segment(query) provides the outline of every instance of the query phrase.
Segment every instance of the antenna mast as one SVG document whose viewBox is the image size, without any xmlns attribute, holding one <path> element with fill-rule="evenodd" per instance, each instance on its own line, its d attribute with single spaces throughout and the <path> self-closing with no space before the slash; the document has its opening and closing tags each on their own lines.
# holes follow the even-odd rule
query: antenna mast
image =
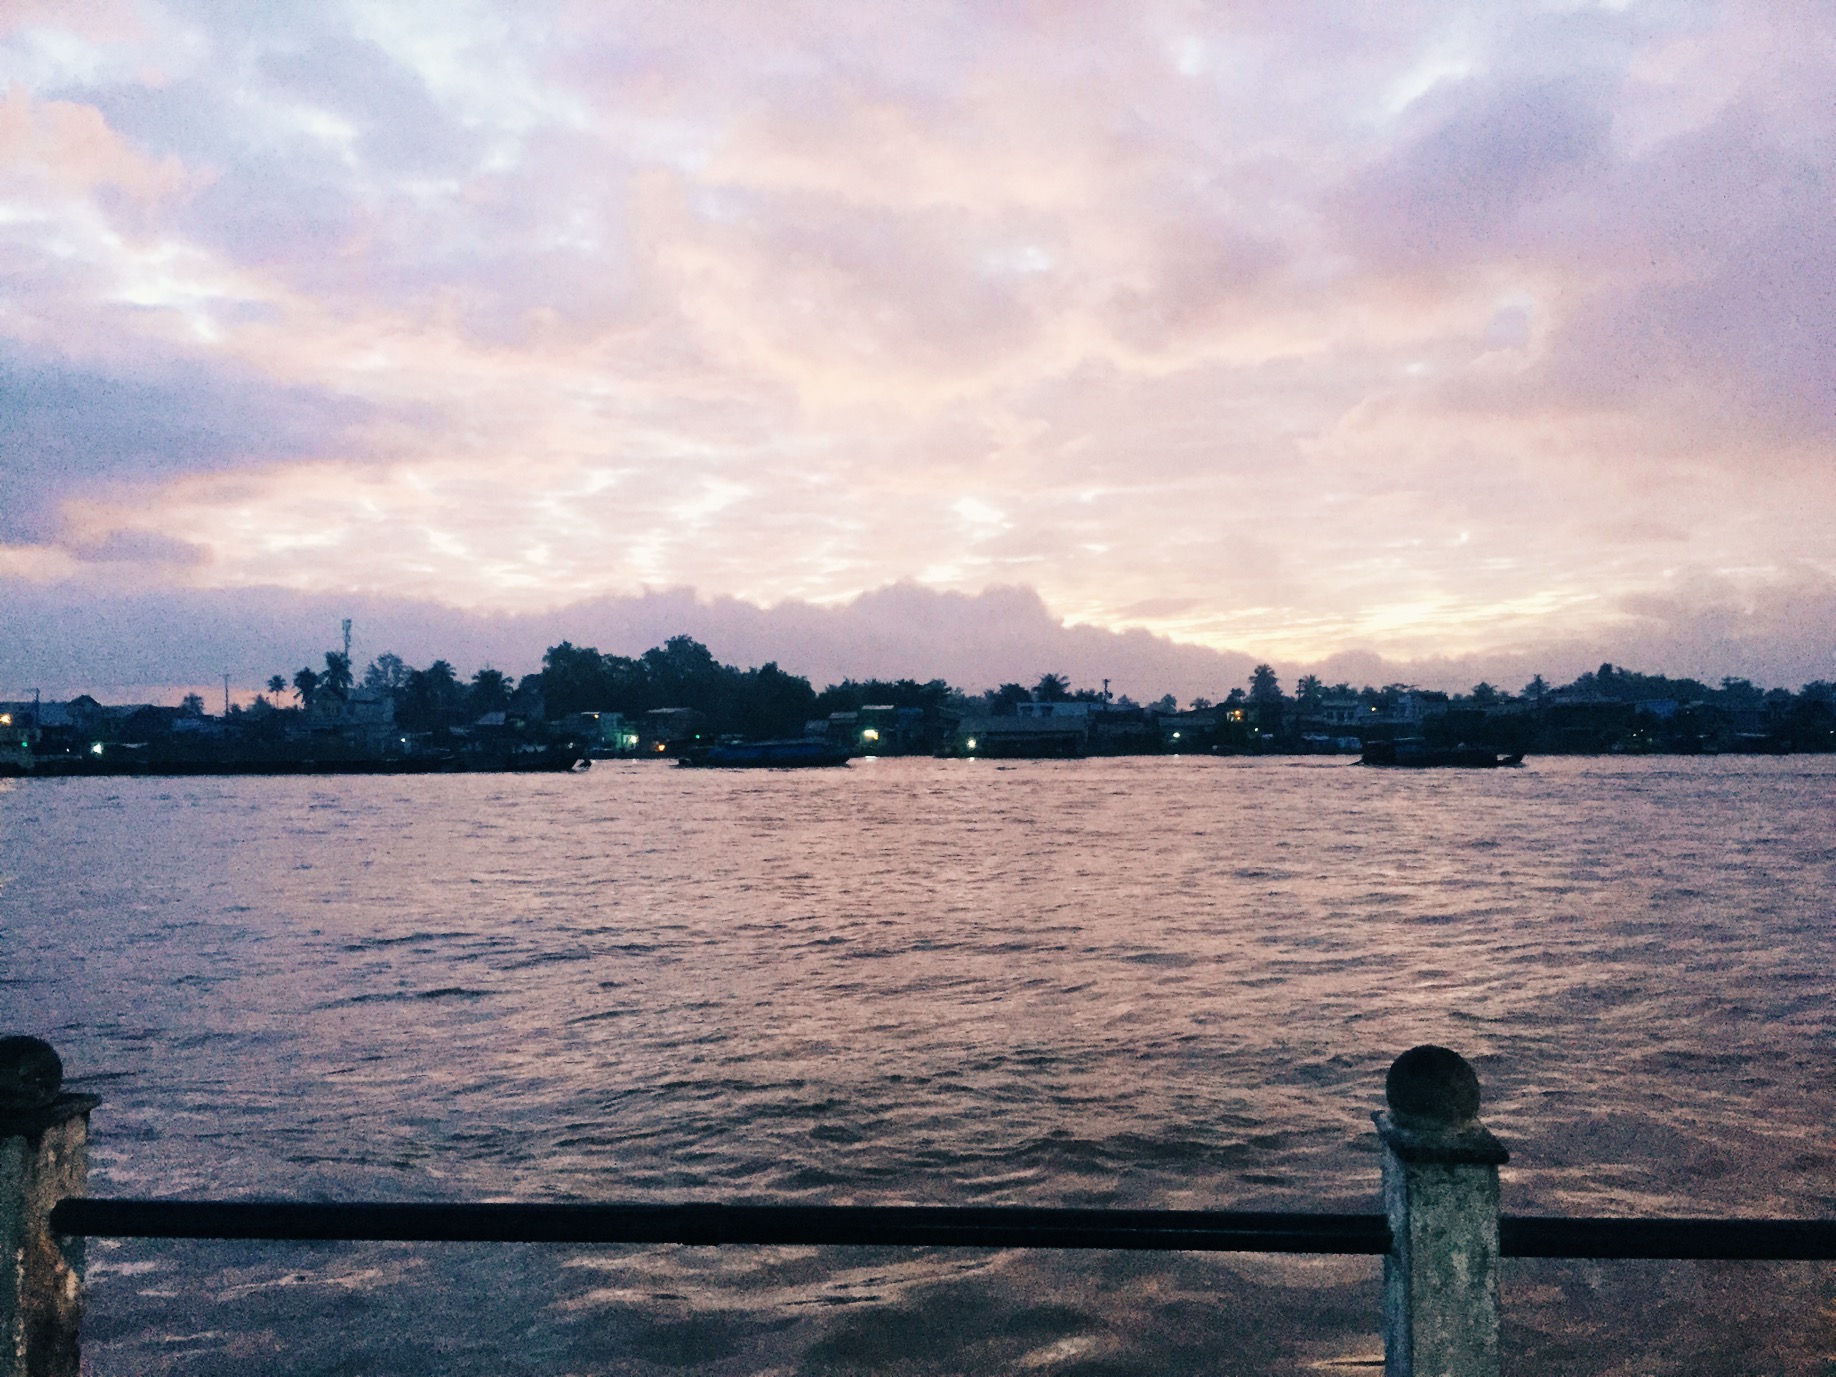
<svg viewBox="0 0 1836 1377">
<path fill-rule="evenodd" d="M 352 639 L 352 621 L 349 617 L 342 620 L 343 654 L 348 666 L 350 658 Z"/>
</svg>

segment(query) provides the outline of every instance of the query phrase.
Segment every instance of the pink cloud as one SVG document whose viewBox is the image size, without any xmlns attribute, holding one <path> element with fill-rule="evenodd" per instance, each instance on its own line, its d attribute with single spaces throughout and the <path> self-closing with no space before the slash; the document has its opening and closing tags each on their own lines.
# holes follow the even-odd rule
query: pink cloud
<svg viewBox="0 0 1836 1377">
<path fill-rule="evenodd" d="M 67 101 L 35 101 L 27 89 L 12 83 L 0 98 L 0 186 L 7 195 L 19 197 L 76 197 L 106 186 L 141 202 L 155 202 L 183 190 L 191 179 L 177 156 L 147 157 L 128 146 L 93 106 Z"/>
</svg>

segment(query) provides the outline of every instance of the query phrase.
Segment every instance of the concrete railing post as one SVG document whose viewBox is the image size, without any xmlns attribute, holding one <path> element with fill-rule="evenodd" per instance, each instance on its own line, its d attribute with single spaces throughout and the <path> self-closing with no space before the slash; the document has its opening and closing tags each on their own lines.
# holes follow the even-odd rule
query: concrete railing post
<svg viewBox="0 0 1836 1377">
<path fill-rule="evenodd" d="M 1383 1192 L 1393 1242 L 1385 1263 L 1385 1365 L 1387 1377 L 1497 1377 L 1499 1366 L 1499 1166 L 1509 1159 L 1504 1147 L 1477 1120 L 1480 1098 L 1477 1077 L 1466 1060 L 1443 1047 L 1417 1046 L 1394 1061 L 1385 1084 L 1389 1111 L 1375 1114 L 1383 1153 Z"/>
<path fill-rule="evenodd" d="M 38 1038 L 0 1036 L 0 1377 L 79 1377 L 79 1328 L 82 1306 L 82 1239 L 61 1239 L 50 1230 L 49 1214 L 60 1199 L 84 1194 L 86 1184 L 88 1116 L 99 1100 L 94 1095 L 61 1093 L 62 1065 L 54 1050 Z"/>
</svg>

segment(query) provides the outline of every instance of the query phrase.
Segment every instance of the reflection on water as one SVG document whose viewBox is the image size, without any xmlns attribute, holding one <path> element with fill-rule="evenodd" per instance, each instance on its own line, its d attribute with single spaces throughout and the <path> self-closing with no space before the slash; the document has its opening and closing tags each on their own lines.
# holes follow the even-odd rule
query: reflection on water
<svg viewBox="0 0 1836 1377">
<path fill-rule="evenodd" d="M 1522 1212 L 1836 1214 L 1830 1094 L 1836 761 L 1536 761 L 1526 771 L 1392 773 L 1324 761 L 1106 760 L 1028 764 L 884 760 L 804 775 L 598 765 L 586 776 L 30 781 L 0 786 L 0 1022 L 53 1039 L 79 1082 L 106 1097 L 94 1123 L 98 1193 L 326 1198 L 623 1198 L 1375 1209 L 1376 1154 L 1368 1116 L 1394 1053 L 1429 1039 L 1466 1051 L 1488 1087 L 1487 1120 L 1514 1150 L 1505 1208 Z M 1355 1372 L 1379 1352 L 1374 1260 L 864 1250 L 230 1245 L 96 1243 L 87 1349 L 96 1373 L 509 1373 L 717 1371 Z M 1808 1265 L 1508 1264 L 1510 1371 L 1817 1372 L 1831 1342 L 1826 1274 Z"/>
</svg>

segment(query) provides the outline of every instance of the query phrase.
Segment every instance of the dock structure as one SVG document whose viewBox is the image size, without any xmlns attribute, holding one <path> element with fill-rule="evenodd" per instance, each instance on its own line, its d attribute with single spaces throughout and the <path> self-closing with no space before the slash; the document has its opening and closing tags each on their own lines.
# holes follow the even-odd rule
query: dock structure
<svg viewBox="0 0 1836 1377">
<path fill-rule="evenodd" d="M 91 1197 L 85 1192 L 89 1117 L 99 1098 L 64 1092 L 56 1050 L 35 1037 L 0 1037 L 0 1377 L 80 1377 L 83 1245 L 87 1236 L 277 1240 L 1038 1248 L 1338 1254 L 1383 1256 L 1385 1372 L 1391 1377 L 1498 1377 L 1501 1258 L 1836 1260 L 1836 1220 L 1573 1218 L 1502 1215 L 1498 1172 L 1509 1154 L 1479 1119 L 1480 1085 L 1471 1065 L 1448 1048 L 1417 1046 L 1395 1060 L 1385 1083 L 1386 1109 L 1374 1115 L 1383 1158 L 1382 1212 L 1366 1214 L 1012 1207 L 740 1205 L 718 1203 L 448 1203 L 147 1200 Z"/>
</svg>

